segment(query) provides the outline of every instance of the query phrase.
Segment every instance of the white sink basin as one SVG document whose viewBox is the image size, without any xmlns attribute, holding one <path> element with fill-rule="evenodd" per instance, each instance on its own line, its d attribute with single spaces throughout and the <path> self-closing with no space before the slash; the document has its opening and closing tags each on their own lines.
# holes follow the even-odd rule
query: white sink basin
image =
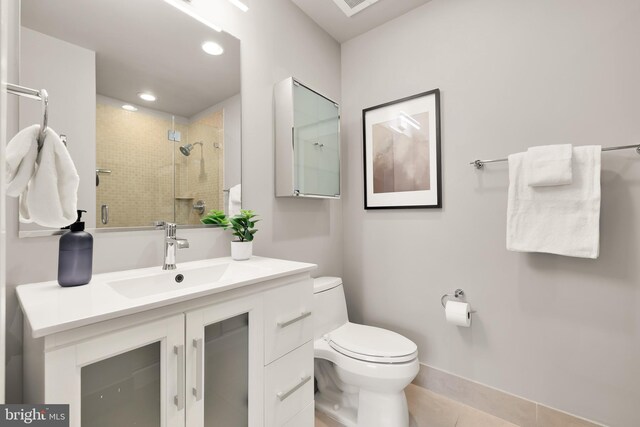
<svg viewBox="0 0 640 427">
<path fill-rule="evenodd" d="M 317 266 L 311 264 L 253 256 L 248 261 L 234 261 L 228 257 L 180 263 L 177 270 L 163 271 L 159 266 L 114 272 L 94 274 L 89 285 L 63 288 L 55 280 L 17 286 L 16 291 L 22 308 L 29 321 L 33 338 L 37 338 L 74 329 L 92 324 L 174 304 L 191 301 L 201 298 L 212 298 L 217 294 L 264 283 L 268 281 L 310 272 Z M 184 278 L 179 284 L 175 279 L 180 273 Z"/>
<path fill-rule="evenodd" d="M 205 267 L 190 269 L 180 269 L 164 271 L 157 274 L 138 277 L 114 281 L 107 283 L 110 287 L 123 296 L 130 298 L 139 298 L 183 289 L 218 282 L 228 270 L 230 266 L 229 262 Z"/>
</svg>

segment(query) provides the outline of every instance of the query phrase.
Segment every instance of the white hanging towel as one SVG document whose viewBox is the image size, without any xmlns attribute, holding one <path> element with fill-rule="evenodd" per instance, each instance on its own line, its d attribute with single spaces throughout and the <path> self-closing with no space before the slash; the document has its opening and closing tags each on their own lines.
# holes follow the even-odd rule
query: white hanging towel
<svg viewBox="0 0 640 427">
<path fill-rule="evenodd" d="M 36 223 L 42 226 L 56 228 L 68 226 L 77 219 L 77 194 L 79 183 L 79 176 L 69 153 L 59 137 L 51 128 L 47 128 L 44 141 L 36 160 L 36 169 L 27 187 L 20 196 L 20 221 L 24 223 Z"/>
<path fill-rule="evenodd" d="M 238 184 L 230 188 L 229 193 L 229 206 L 228 210 L 229 210 L 228 216 L 230 217 L 235 216 L 240 214 L 241 206 L 241 184 Z"/>
<path fill-rule="evenodd" d="M 601 172 L 601 146 L 582 146 L 573 148 L 572 184 L 558 186 L 532 187 L 528 185 L 527 167 L 525 165 L 525 153 L 509 155 L 509 179 L 507 222 L 507 249 L 512 251 L 527 252 L 541 252 L 569 256 L 596 259 L 599 255 L 599 227 L 601 196 L 600 176 Z"/>
<path fill-rule="evenodd" d="M 553 145 L 533 147 L 529 148 L 526 154 L 525 162 L 528 169 L 528 186 L 544 186 L 567 185 L 572 183 L 572 144 L 564 144 L 562 145 Z"/>
<path fill-rule="evenodd" d="M 7 183 L 6 192 L 8 196 L 15 197 L 19 197 L 25 190 L 35 171 L 37 155 L 37 139 L 40 129 L 40 125 L 32 125 L 20 131 L 11 139 L 6 148 L 6 167 Z"/>
</svg>

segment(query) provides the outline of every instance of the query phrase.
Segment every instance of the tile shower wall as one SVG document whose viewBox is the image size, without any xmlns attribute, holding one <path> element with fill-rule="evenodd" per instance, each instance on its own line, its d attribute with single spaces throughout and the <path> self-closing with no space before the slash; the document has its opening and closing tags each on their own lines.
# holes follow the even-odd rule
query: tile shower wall
<svg viewBox="0 0 640 427">
<path fill-rule="evenodd" d="M 205 201 L 205 213 L 212 209 L 223 210 L 224 196 L 223 189 L 224 167 L 224 111 L 216 111 L 194 116 L 188 126 L 188 142 L 192 144 L 200 141 L 203 145 L 194 145 L 189 157 L 182 155 L 177 147 L 175 152 L 176 180 L 176 219 L 177 223 L 199 224 L 201 215 L 191 207 L 199 200 Z"/>
<path fill-rule="evenodd" d="M 199 224 L 201 215 L 192 208 L 197 200 L 204 200 L 208 209 L 221 209 L 223 200 L 222 179 L 224 171 L 223 111 L 213 111 L 186 123 L 187 119 L 176 119 L 175 129 L 181 133 L 181 142 L 168 141 L 168 131 L 174 126 L 170 115 L 140 109 L 134 112 L 124 110 L 115 102 L 98 102 L 96 109 L 96 125 L 97 131 L 96 164 L 98 168 L 111 170 L 111 174 L 100 175 L 99 184 L 96 189 L 96 212 L 100 213 L 102 204 L 109 207 L 109 223 L 105 225 L 98 219 L 97 227 L 120 227 L 147 226 L 158 220 L 174 220 L 174 167 L 175 171 L 175 222 L 182 224 Z M 194 146 L 190 156 L 185 156 L 179 151 L 180 146 L 198 141 L 204 144 Z"/>
</svg>

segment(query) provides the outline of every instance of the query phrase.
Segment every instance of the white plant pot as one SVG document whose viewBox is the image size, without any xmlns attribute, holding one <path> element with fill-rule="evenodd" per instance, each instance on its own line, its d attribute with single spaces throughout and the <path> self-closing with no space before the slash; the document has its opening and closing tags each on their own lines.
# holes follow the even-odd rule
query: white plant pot
<svg viewBox="0 0 640 427">
<path fill-rule="evenodd" d="M 246 241 L 242 242 L 238 241 L 231 241 L 231 255 L 233 259 L 238 261 L 251 259 L 252 254 L 252 242 L 248 242 Z"/>
</svg>

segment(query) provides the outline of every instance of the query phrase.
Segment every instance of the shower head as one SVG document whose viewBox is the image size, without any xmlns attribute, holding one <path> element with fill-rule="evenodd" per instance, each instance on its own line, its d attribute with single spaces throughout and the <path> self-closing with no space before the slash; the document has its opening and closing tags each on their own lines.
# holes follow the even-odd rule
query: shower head
<svg viewBox="0 0 640 427">
<path fill-rule="evenodd" d="M 201 142 L 197 142 L 193 144 L 191 144 L 189 143 L 179 147 L 181 153 L 185 156 L 189 156 L 195 145 L 199 145 L 201 146 L 204 144 Z"/>
<path fill-rule="evenodd" d="M 193 145 L 191 144 L 187 144 L 179 147 L 180 151 L 184 156 L 189 156 L 192 149 L 193 149 Z"/>
</svg>

